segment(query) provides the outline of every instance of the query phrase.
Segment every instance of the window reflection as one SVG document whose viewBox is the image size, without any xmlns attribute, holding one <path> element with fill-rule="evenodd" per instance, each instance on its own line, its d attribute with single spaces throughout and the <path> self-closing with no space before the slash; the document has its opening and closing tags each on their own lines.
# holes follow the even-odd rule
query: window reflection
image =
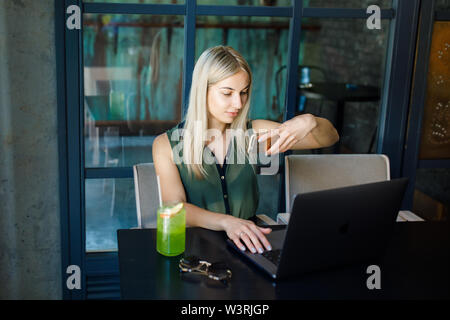
<svg viewBox="0 0 450 320">
<path fill-rule="evenodd" d="M 197 4 L 202 5 L 236 5 L 257 6 L 290 6 L 291 4 L 291 0 L 197 0 Z"/>
<path fill-rule="evenodd" d="M 137 221 L 134 188 L 134 183 L 133 179 L 87 179 L 85 185 L 86 213 L 86 251 L 98 251 L 117 250 L 117 239 L 116 235 L 117 229 L 125 229 L 137 227 Z"/>
<path fill-rule="evenodd" d="M 151 146 L 155 136 L 174 126 L 181 118 L 182 86 L 182 74 L 184 39 L 183 16 L 115 15 L 86 14 L 84 18 L 84 70 L 86 167 L 103 167 L 130 166 L 136 163 L 152 161 Z"/>
<path fill-rule="evenodd" d="M 450 10 L 450 0 L 434 0 L 436 1 L 435 6 L 436 9 L 439 10 Z"/>
<path fill-rule="evenodd" d="M 387 43 L 389 32 L 389 20 L 381 20 L 381 29 L 368 30 L 365 19 L 327 19 L 307 18 L 308 23 L 318 27 L 316 31 L 302 34 L 299 56 L 299 85 L 304 87 L 299 93 L 296 113 L 311 113 L 329 119 L 339 131 L 340 137 L 340 149 L 330 147 L 326 152 L 357 153 L 370 153 L 375 152 L 379 114 L 382 98 L 381 94 L 384 80 Z M 310 89 L 306 88 L 311 82 L 314 87 Z M 310 91 L 316 95 L 303 94 Z"/>
<path fill-rule="evenodd" d="M 450 22 L 444 21 L 435 21 L 433 28 L 433 32 L 430 50 L 426 92 L 424 104 L 424 110 L 422 122 L 419 159 L 426 160 L 448 159 L 450 155 L 450 31 Z M 430 169 L 422 168 L 416 170 L 416 176 L 413 205 L 413 211 L 428 220 L 435 221 L 444 221 L 450 219 L 450 195 L 448 191 L 450 187 L 450 168 L 436 168 Z"/>
<path fill-rule="evenodd" d="M 434 22 L 432 40 L 430 50 L 429 65 L 428 69 L 426 95 L 423 116 L 419 158 L 422 159 L 446 159 L 450 158 L 450 22 Z"/>
<path fill-rule="evenodd" d="M 315 7 L 338 8 L 366 8 L 371 5 L 377 5 L 381 8 L 392 8 L 392 0 L 303 0 L 303 7 Z"/>
<path fill-rule="evenodd" d="M 184 4 L 186 0 L 83 0 L 83 2 L 89 3 L 87 2 L 102 3 L 129 3 L 150 4 Z"/>
</svg>

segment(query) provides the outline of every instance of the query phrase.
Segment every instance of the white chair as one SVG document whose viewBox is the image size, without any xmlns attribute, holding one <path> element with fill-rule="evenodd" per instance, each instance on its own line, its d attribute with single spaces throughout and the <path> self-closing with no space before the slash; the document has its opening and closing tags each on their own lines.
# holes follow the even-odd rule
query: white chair
<svg viewBox="0 0 450 320">
<path fill-rule="evenodd" d="M 138 228 L 156 228 L 157 224 L 157 211 L 159 204 L 159 200 L 157 180 L 155 169 L 153 163 L 145 163 L 141 164 L 133 165 L 133 170 L 136 202 L 137 216 Z"/>
<path fill-rule="evenodd" d="M 290 211 L 292 202 L 296 194 L 323 190 L 366 183 L 384 181 L 390 179 L 389 164 L 389 160 L 386 155 L 372 154 L 323 154 L 319 155 L 290 155 L 285 157 L 286 201 L 286 211 Z"/>
<path fill-rule="evenodd" d="M 379 154 L 321 154 L 319 155 L 290 155 L 285 157 L 285 180 L 286 212 L 290 212 L 294 197 L 298 194 L 354 185 L 368 183 L 390 180 L 390 173 L 389 160 L 387 156 Z M 411 221 L 411 214 L 416 217 L 414 221 L 423 220 L 410 212 L 407 212 L 409 218 L 404 218 L 404 214 L 400 213 L 397 221 Z M 289 215 L 285 216 L 281 215 L 280 222 L 287 222 Z"/>
</svg>

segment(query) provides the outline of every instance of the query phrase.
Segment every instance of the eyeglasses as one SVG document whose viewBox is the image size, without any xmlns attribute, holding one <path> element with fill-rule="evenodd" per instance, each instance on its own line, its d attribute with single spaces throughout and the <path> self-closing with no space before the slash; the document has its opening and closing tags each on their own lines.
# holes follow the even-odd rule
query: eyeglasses
<svg viewBox="0 0 450 320">
<path fill-rule="evenodd" d="M 179 263 L 180 272 L 186 273 L 190 273 L 199 274 L 206 276 L 211 279 L 218 281 L 226 282 L 231 279 L 232 273 L 230 269 L 222 262 L 209 263 L 209 262 L 202 260 L 195 256 L 189 256 L 181 259 Z"/>
</svg>

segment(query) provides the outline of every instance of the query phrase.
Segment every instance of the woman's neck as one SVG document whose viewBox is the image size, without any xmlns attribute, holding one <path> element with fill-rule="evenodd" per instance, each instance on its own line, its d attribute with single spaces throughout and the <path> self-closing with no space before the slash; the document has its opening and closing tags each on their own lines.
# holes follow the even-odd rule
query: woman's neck
<svg viewBox="0 0 450 320">
<path fill-rule="evenodd" d="M 226 129 L 229 128 L 229 124 L 224 123 L 216 120 L 214 119 L 209 119 L 208 122 L 208 129 L 215 129 L 219 130 L 222 134 L 223 135 L 225 135 Z"/>
</svg>

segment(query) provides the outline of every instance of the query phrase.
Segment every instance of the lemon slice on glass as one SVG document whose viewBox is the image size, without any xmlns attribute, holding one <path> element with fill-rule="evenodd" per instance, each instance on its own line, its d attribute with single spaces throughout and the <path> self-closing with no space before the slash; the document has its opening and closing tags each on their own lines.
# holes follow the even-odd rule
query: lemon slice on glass
<svg viewBox="0 0 450 320">
<path fill-rule="evenodd" d="M 183 208 L 183 204 L 182 202 L 172 207 L 165 208 L 163 212 L 161 213 L 161 217 L 165 218 L 170 217 L 178 213 Z"/>
</svg>

